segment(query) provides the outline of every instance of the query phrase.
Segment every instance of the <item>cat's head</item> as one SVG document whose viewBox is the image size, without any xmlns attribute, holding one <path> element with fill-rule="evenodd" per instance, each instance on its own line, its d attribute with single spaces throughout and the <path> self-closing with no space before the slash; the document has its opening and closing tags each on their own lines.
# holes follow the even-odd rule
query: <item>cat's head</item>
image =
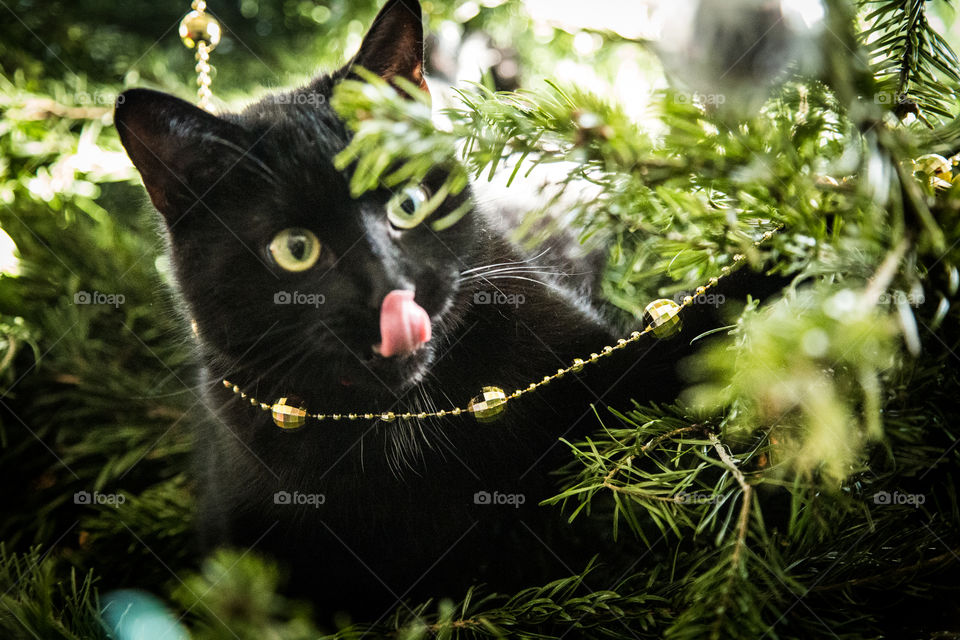
<svg viewBox="0 0 960 640">
<path fill-rule="evenodd" d="M 476 235 L 471 214 L 447 230 L 437 233 L 427 223 L 406 231 L 390 225 L 387 206 L 417 207 L 424 194 L 437 191 L 445 177 L 441 170 L 405 196 L 382 188 L 353 199 L 348 188 L 350 170 L 338 171 L 332 161 L 351 136 L 328 102 L 334 88 L 357 64 L 389 80 L 401 76 L 426 89 L 422 74 L 423 34 L 418 0 L 388 0 L 351 63 L 292 92 L 272 95 L 238 113 L 213 115 L 170 95 L 141 89 L 125 92 L 118 101 L 115 122 L 124 146 L 139 171 L 152 201 L 166 223 L 170 254 L 179 285 L 215 375 L 230 376 L 250 384 L 285 387 L 309 399 L 335 397 L 368 405 L 376 398 L 389 399 L 419 381 L 442 349 L 451 326 L 456 322 L 459 274 L 471 258 Z M 439 217 L 459 207 L 469 193 L 449 198 L 433 215 Z"/>
</svg>

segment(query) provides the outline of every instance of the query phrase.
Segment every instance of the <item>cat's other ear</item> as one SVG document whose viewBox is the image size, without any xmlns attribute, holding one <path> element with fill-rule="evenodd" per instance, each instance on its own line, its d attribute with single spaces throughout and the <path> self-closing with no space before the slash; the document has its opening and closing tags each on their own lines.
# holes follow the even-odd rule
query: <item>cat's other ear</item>
<svg viewBox="0 0 960 640">
<path fill-rule="evenodd" d="M 424 44 L 422 18 L 419 0 L 387 0 L 365 37 L 356 56 L 346 67 L 346 71 L 355 64 L 375 73 L 389 82 L 398 77 L 408 80 L 424 91 L 428 90 L 423 74 L 423 62 Z"/>
<path fill-rule="evenodd" d="M 228 140 L 236 144 L 242 144 L 243 131 L 240 127 L 219 118 L 185 101 L 165 93 L 144 89 L 131 89 L 118 96 L 115 108 L 114 120 L 121 142 L 140 174 L 154 206 L 170 221 L 175 220 L 198 201 L 208 187 L 207 183 L 218 178 L 214 174 L 222 174 L 223 168 L 217 158 L 219 145 L 209 143 L 211 139 Z"/>
</svg>

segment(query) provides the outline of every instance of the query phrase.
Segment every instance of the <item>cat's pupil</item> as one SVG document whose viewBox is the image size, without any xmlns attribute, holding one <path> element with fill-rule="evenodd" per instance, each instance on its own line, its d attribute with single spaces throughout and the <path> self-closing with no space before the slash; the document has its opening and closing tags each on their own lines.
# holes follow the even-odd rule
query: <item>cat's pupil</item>
<svg viewBox="0 0 960 640">
<path fill-rule="evenodd" d="M 309 253 L 309 240 L 304 235 L 301 234 L 297 235 L 291 235 L 287 244 L 290 255 L 295 259 L 299 261 L 304 260 Z"/>
<path fill-rule="evenodd" d="M 404 198 L 400 205 L 402 210 L 409 215 L 412 215 L 416 212 L 417 204 L 413 198 L 408 196 L 409 197 Z"/>
</svg>

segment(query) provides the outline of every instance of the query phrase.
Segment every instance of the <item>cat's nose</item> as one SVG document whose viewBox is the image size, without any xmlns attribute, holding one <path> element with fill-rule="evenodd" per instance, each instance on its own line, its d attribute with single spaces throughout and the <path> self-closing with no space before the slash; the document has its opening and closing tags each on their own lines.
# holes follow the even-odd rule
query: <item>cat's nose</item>
<svg viewBox="0 0 960 640">
<path fill-rule="evenodd" d="M 383 281 L 378 286 L 372 287 L 370 294 L 366 302 L 368 307 L 379 314 L 383 301 L 391 291 L 414 291 L 414 286 L 410 283 L 405 281 L 401 281 L 397 283 L 391 283 L 391 281 Z"/>
<path fill-rule="evenodd" d="M 392 271 L 380 261 L 372 257 L 370 259 L 364 260 L 357 275 L 360 280 L 358 289 L 365 294 L 364 301 L 367 307 L 375 313 L 379 313 L 383 300 L 391 291 L 402 290 L 414 290 L 414 284 L 398 273 Z"/>
</svg>

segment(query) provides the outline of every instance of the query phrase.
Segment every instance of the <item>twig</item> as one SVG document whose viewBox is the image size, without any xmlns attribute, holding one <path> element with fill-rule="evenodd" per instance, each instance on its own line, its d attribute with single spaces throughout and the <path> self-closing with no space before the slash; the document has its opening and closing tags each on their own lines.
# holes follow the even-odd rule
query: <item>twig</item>
<svg viewBox="0 0 960 640">
<path fill-rule="evenodd" d="M 73 107 L 61 104 L 51 99 L 39 98 L 32 98 L 25 101 L 22 107 L 12 109 L 13 117 L 20 120 L 45 120 L 53 118 L 64 118 L 74 120 L 99 120 L 112 113 L 113 109 L 112 105 L 108 107 L 93 106 L 89 107 Z"/>
<path fill-rule="evenodd" d="M 603 486 L 615 492 L 664 502 L 678 503 L 684 503 L 685 499 L 682 495 L 670 496 L 665 496 L 634 487 L 620 486 L 604 482 Z"/>
<path fill-rule="evenodd" d="M 7 369 L 16 354 L 18 345 L 15 338 L 11 335 L 6 335 L 7 344 L 8 346 L 7 351 L 4 355 L 2 361 L 0 361 L 0 374 Z"/>
<path fill-rule="evenodd" d="M 955 548 L 932 558 L 907 566 L 887 571 L 881 574 L 851 580 L 844 582 L 814 587 L 812 591 L 828 591 L 875 582 L 882 581 L 887 582 L 894 575 L 908 573 L 952 559 L 956 560 L 960 559 L 960 548 Z"/>
<path fill-rule="evenodd" d="M 745 477 L 716 435 L 712 431 L 706 430 L 706 435 L 713 445 L 721 460 L 731 473 L 742 489 L 743 495 L 743 501 L 738 520 L 736 545 L 732 558 L 733 567 L 736 567 L 739 563 L 741 551 L 744 546 L 748 528 L 752 493 L 752 486 L 747 482 Z"/>
<path fill-rule="evenodd" d="M 896 274 L 900 264 L 910 244 L 908 239 L 904 238 L 889 252 L 876 272 L 871 278 L 864 293 L 864 304 L 870 309 L 877 304 Z"/>
<path fill-rule="evenodd" d="M 603 485 L 609 489 L 621 489 L 624 487 L 611 486 L 610 481 L 619 473 L 621 469 L 629 465 L 640 453 L 645 453 L 665 440 L 689 431 L 703 431 L 703 426 L 698 424 L 692 424 L 666 433 L 662 433 L 649 441 L 641 447 L 639 453 L 630 456 L 622 461 L 617 463 L 603 479 Z"/>
<path fill-rule="evenodd" d="M 724 446 L 712 431 L 707 430 L 706 434 L 724 465 L 731 473 L 742 489 L 743 501 L 738 519 L 737 535 L 725 586 L 723 590 L 724 596 L 729 601 L 730 590 L 737 576 L 740 566 L 742 551 L 746 546 L 746 542 L 752 498 L 752 488 Z M 712 638 L 719 637 L 719 626 L 724 615 L 723 611 L 730 611 L 729 602 L 728 605 L 717 609 L 718 615 L 712 626 Z"/>
</svg>

